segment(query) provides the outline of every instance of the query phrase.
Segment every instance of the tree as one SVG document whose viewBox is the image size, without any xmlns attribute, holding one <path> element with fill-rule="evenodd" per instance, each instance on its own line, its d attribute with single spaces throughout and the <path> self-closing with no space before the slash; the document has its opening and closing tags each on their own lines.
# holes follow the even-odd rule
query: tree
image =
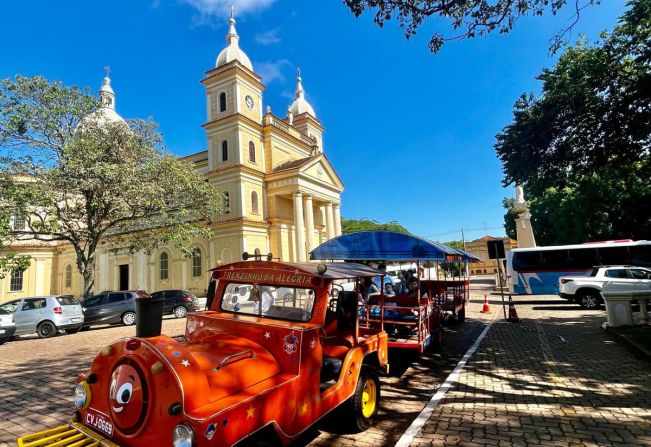
<svg viewBox="0 0 651 447">
<path fill-rule="evenodd" d="M 583 39 L 563 53 L 553 69 L 545 69 L 537 78 L 543 82 L 542 93 L 539 97 L 523 94 L 515 104 L 513 122 L 504 128 L 497 138 L 495 149 L 503 165 L 505 186 L 513 183 L 524 185 L 538 242 L 545 244 L 575 243 L 593 240 L 628 238 L 649 238 L 651 233 L 651 77 L 651 4 L 648 0 L 636 0 L 628 3 L 628 9 L 612 33 L 603 33 L 600 41 L 592 44 Z"/>
<path fill-rule="evenodd" d="M 165 152 L 155 123 L 149 121 L 112 119 L 101 111 L 102 104 L 88 94 L 75 87 L 65 87 L 60 81 L 49 82 L 41 77 L 30 78 L 17 76 L 15 80 L 4 79 L 0 86 L 0 192 L 2 210 L 27 217 L 25 229 L 11 232 L 12 241 L 68 242 L 75 251 L 77 267 L 84 280 L 84 295 L 88 295 L 93 287 L 96 252 L 101 241 L 109 240 L 112 246 L 134 251 L 149 249 L 159 244 L 171 244 L 186 250 L 192 238 L 210 236 L 208 224 L 220 208 L 221 196 L 189 163 Z"/>
<path fill-rule="evenodd" d="M 345 234 L 362 231 L 378 230 L 393 231 L 407 234 L 411 234 L 410 232 L 396 221 L 391 221 L 387 223 L 380 223 L 376 221 L 367 219 L 350 219 L 342 218 L 342 233 Z"/>
<path fill-rule="evenodd" d="M 460 30 L 460 34 L 448 36 L 436 31 L 430 39 L 429 47 L 432 52 L 438 52 L 445 41 L 454 41 L 486 35 L 496 31 L 502 34 L 508 33 L 519 19 L 529 15 L 538 16 L 549 13 L 554 15 L 566 4 L 566 0 L 497 0 L 493 1 L 483 0 L 460 0 L 456 1 L 438 0 L 344 0 L 344 4 L 358 17 L 367 10 L 375 11 L 374 22 L 381 27 L 395 17 L 404 32 L 405 38 L 409 39 L 426 19 L 435 16 L 451 21 L 452 30 Z M 599 0 L 577 0 L 574 4 L 574 15 L 572 23 L 564 30 L 557 34 L 553 39 L 552 50 L 557 50 L 562 43 L 564 37 L 578 21 L 581 12 L 585 7 L 599 2 Z"/>
</svg>

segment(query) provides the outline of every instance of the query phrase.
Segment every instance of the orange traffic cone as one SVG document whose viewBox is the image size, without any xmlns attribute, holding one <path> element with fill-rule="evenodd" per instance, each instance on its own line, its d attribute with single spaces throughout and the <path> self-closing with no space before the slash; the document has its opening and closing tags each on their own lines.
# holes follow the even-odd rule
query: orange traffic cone
<svg viewBox="0 0 651 447">
<path fill-rule="evenodd" d="M 516 309 L 511 297 L 509 295 L 509 310 L 508 321 L 513 322 L 519 322 L 519 320 Z"/>
<path fill-rule="evenodd" d="M 487 295 L 484 295 L 484 299 L 483 306 L 481 313 L 490 313 L 490 310 L 487 298 Z"/>
</svg>

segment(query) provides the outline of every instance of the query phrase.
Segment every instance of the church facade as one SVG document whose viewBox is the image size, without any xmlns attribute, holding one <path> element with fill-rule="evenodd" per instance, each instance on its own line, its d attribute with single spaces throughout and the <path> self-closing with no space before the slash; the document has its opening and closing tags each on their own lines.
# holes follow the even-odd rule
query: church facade
<svg viewBox="0 0 651 447">
<path fill-rule="evenodd" d="M 323 128 L 312 107 L 307 101 L 299 72 L 294 102 L 289 107 L 285 118 L 276 117 L 269 108 L 263 109 L 263 81 L 255 71 L 248 57 L 239 46 L 239 37 L 235 28 L 235 20 L 231 17 L 226 37 L 227 45 L 218 55 L 214 68 L 207 71 L 202 81 L 206 94 L 206 121 L 202 126 L 206 132 L 207 150 L 184 157 L 224 194 L 224 213 L 213 223 L 211 240 L 197 240 L 193 244 L 190 258 L 174 248 L 161 248 L 148 253 L 143 252 L 131 253 L 106 241 L 97 251 L 94 290 L 143 290 L 186 289 L 200 295 L 206 291 L 209 269 L 218 265 L 240 260 L 243 252 L 253 253 L 256 249 L 283 261 L 300 262 L 309 261 L 309 251 L 326 240 L 341 234 L 340 195 L 344 186 L 323 151 Z M 31 266 L 24 272 L 0 279 L 0 302 L 22 297 L 49 294 L 81 294 L 83 278 L 78 274 L 73 249 L 67 244 L 22 243 L 13 249 L 32 258 Z M 107 74 L 100 92 L 102 107 L 98 112 L 110 120 L 122 119 L 115 111 L 115 96 Z M 21 225 L 17 219 L 12 225 Z"/>
</svg>

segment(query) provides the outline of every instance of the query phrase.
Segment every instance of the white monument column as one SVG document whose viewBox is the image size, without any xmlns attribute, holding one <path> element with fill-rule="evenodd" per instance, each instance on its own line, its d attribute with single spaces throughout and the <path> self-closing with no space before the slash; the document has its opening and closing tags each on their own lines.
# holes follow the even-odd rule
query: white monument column
<svg viewBox="0 0 651 447">
<path fill-rule="evenodd" d="M 519 248 L 535 247 L 536 245 L 533 229 L 531 225 L 531 215 L 529 211 L 528 203 L 525 201 L 523 187 L 520 185 L 516 185 L 516 196 L 515 198 L 516 206 L 525 210 L 519 214 L 516 219 L 516 230 L 518 245 Z"/>
<path fill-rule="evenodd" d="M 340 236 L 342 233 L 341 225 L 340 206 L 339 204 L 333 204 L 334 218 L 335 236 Z"/>
<path fill-rule="evenodd" d="M 308 253 L 313 250 L 314 246 L 313 242 L 314 238 L 314 229 L 313 204 L 311 195 L 305 195 L 305 210 L 306 226 L 307 248 Z"/>
<path fill-rule="evenodd" d="M 303 211 L 302 193 L 296 193 L 293 195 L 294 203 L 295 236 L 297 260 L 297 262 L 306 262 L 305 239 L 305 231 Z"/>
<path fill-rule="evenodd" d="M 327 225 L 326 223 L 328 239 L 331 239 L 335 237 L 334 217 L 333 212 L 333 205 L 330 201 L 326 205 L 326 219 Z"/>
</svg>

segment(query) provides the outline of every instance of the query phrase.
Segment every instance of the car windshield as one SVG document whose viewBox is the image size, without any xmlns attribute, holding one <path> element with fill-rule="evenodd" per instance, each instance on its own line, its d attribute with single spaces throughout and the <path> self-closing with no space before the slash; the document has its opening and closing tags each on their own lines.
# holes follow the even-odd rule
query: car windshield
<svg viewBox="0 0 651 447">
<path fill-rule="evenodd" d="M 292 287 L 277 287 L 269 285 L 258 284 L 230 283 L 225 287 L 221 302 L 222 310 L 235 313 L 277 319 L 306 322 L 310 320 L 314 304 L 315 293 L 312 289 Z"/>
<path fill-rule="evenodd" d="M 5 309 L 1 308 L 0 309 L 0 314 L 11 314 L 13 313 Z"/>
</svg>

